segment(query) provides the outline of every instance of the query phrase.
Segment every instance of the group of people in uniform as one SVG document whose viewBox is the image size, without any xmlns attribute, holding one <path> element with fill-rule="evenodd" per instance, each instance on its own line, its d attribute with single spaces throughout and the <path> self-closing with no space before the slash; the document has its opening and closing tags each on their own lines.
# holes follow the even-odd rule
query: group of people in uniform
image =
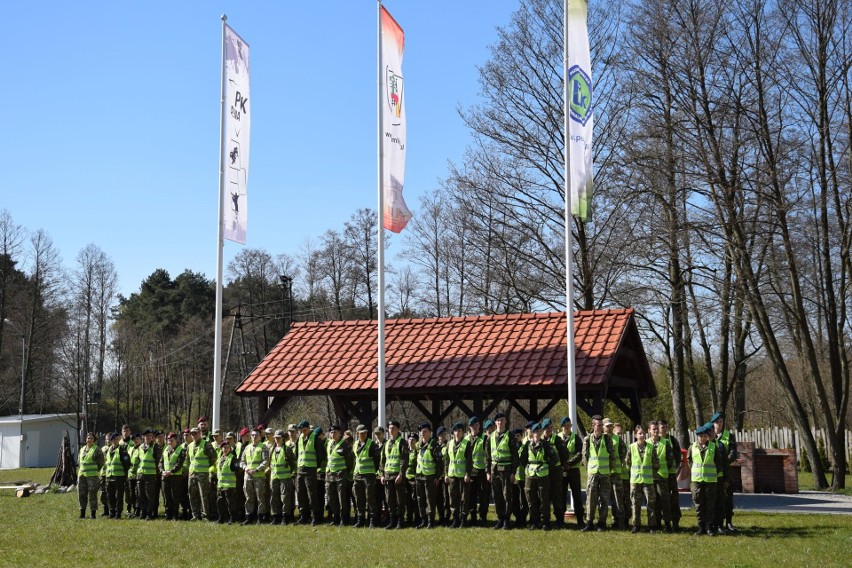
<svg viewBox="0 0 852 568">
<path fill-rule="evenodd" d="M 625 443 L 619 424 L 596 415 L 592 419 L 592 431 L 583 439 L 574 431 L 569 417 L 561 419 L 558 431 L 549 417 L 510 431 L 506 415 L 500 412 L 482 422 L 476 417 L 453 424 L 449 431 L 422 422 L 416 434 L 403 435 L 396 419 L 371 431 L 362 423 L 353 432 L 333 423 L 327 432 L 305 420 L 275 432 L 263 425 L 234 432 L 209 431 L 207 417 L 199 417 L 197 426 L 179 433 L 148 430 L 132 435 L 128 426 L 106 436 L 102 447 L 90 432 L 79 454 L 78 489 L 80 518 L 97 517 L 99 491 L 103 517 L 157 519 L 162 495 L 165 520 L 216 521 L 220 523 L 319 524 L 377 528 L 487 526 L 492 496 L 497 519 L 493 529 L 523 528 L 547 530 L 564 527 L 569 495 L 580 530 L 606 530 L 609 507 L 613 512 L 613 528 L 640 531 L 642 503 L 646 503 L 649 530 L 678 531 L 680 516 L 677 476 L 683 461 L 678 441 L 669 435 L 665 419 L 635 427 L 635 443 Z M 692 472 L 692 491 L 698 515 L 700 534 L 718 534 L 731 529 L 732 496 L 727 465 L 737 457 L 733 435 L 724 428 L 724 416 L 717 412 L 709 423 L 696 430 L 697 440 L 686 453 Z M 580 467 L 587 468 L 586 502 L 583 506 Z"/>
</svg>

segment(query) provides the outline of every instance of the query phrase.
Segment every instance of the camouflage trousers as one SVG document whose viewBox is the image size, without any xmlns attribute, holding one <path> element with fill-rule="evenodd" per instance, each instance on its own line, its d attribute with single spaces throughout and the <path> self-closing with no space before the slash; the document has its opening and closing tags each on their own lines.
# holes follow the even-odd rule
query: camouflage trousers
<svg viewBox="0 0 852 568">
<path fill-rule="evenodd" d="M 550 518 L 550 487 L 551 483 L 549 477 L 528 476 L 525 480 L 525 492 L 529 506 L 529 521 L 531 525 L 542 525 L 549 524 Z"/>
<path fill-rule="evenodd" d="M 601 526 L 605 525 L 607 519 L 609 502 L 611 493 L 611 476 L 608 474 L 589 474 L 587 481 L 587 503 L 586 508 L 588 524 L 593 524 L 595 520 L 596 512 Z"/>
<path fill-rule="evenodd" d="M 376 519 L 379 512 L 377 507 L 378 503 L 376 496 L 376 474 L 359 474 L 355 476 L 352 487 L 355 498 L 356 510 L 357 515 L 362 518 L 368 517 Z"/>
<path fill-rule="evenodd" d="M 698 518 L 698 523 L 699 529 L 705 530 L 709 530 L 714 523 L 715 503 L 717 487 L 717 483 L 692 482 L 690 486 L 693 500 Z"/>
<path fill-rule="evenodd" d="M 656 514 L 656 506 L 658 498 L 657 493 L 653 484 L 631 484 L 631 490 L 630 490 L 632 510 L 632 527 L 641 527 L 641 516 L 643 497 L 647 505 L 648 526 L 652 529 L 658 528 L 658 518 Z"/>
<path fill-rule="evenodd" d="M 669 508 L 670 516 L 673 522 L 676 523 L 680 520 L 682 513 L 680 507 L 680 501 L 677 477 L 674 473 L 668 476 L 669 496 Z"/>
<path fill-rule="evenodd" d="M 211 511 L 211 504 L 209 498 L 210 478 L 207 472 L 189 473 L 188 484 L 188 490 L 191 510 L 194 519 L 199 519 L 209 518 Z"/>
<path fill-rule="evenodd" d="M 247 516 L 255 514 L 255 508 L 258 515 L 266 515 L 269 511 L 270 500 L 269 499 L 269 481 L 267 477 L 253 477 L 247 474 L 244 481 L 244 490 L 246 498 L 245 505 L 245 512 Z"/>
<path fill-rule="evenodd" d="M 470 497 L 471 483 L 466 483 L 463 477 L 449 477 L 448 489 L 449 491 L 449 505 L 453 519 L 462 521 L 466 520 L 470 502 Z"/>
<path fill-rule="evenodd" d="M 285 515 L 288 519 L 293 515 L 294 505 L 295 481 L 292 477 L 288 479 L 275 479 L 271 480 L 271 488 L 270 505 L 272 515 Z"/>
<path fill-rule="evenodd" d="M 610 482 L 611 487 L 610 494 L 610 501 L 612 504 L 612 515 L 615 522 L 621 524 L 625 524 L 628 518 L 627 514 L 628 508 L 628 494 L 624 487 L 620 474 L 612 474 Z"/>
<path fill-rule="evenodd" d="M 86 509 L 87 503 L 91 511 L 97 511 L 98 507 L 97 498 L 97 494 L 99 486 L 99 478 L 96 476 L 89 476 L 85 477 L 78 477 L 78 493 L 79 509 Z"/>
<path fill-rule="evenodd" d="M 655 512 L 658 523 L 663 522 L 667 525 L 669 525 L 671 521 L 670 508 L 670 497 L 671 493 L 669 489 L 668 479 L 654 478 L 654 484 L 656 499 Z"/>
</svg>

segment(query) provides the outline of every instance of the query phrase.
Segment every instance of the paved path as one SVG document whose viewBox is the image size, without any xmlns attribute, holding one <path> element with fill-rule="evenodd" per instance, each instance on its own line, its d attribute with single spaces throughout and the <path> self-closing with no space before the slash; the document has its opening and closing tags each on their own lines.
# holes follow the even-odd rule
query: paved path
<svg viewBox="0 0 852 568">
<path fill-rule="evenodd" d="M 754 494 L 736 493 L 734 497 L 735 510 L 776 513 L 803 513 L 852 514 L 852 496 L 838 495 L 829 493 L 810 491 L 805 491 L 798 494 Z M 680 504 L 682 508 L 691 508 L 693 505 L 690 493 L 680 493 Z"/>
</svg>

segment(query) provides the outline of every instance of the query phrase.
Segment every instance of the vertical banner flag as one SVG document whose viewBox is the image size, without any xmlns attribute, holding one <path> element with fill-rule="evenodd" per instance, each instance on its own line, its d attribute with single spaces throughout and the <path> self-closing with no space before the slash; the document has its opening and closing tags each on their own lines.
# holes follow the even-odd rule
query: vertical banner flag
<svg viewBox="0 0 852 568">
<path fill-rule="evenodd" d="M 250 112 L 249 99 L 249 45 L 226 24 L 224 38 L 225 44 L 225 122 L 222 159 L 225 166 L 224 207 L 222 220 L 225 238 L 245 245 L 247 224 L 247 182 L 249 166 Z"/>
<path fill-rule="evenodd" d="M 402 29 L 385 8 L 381 6 L 382 90 L 381 96 L 385 99 L 382 108 L 382 124 L 384 131 L 382 135 L 383 163 L 382 190 L 384 194 L 384 205 L 382 215 L 384 228 L 396 233 L 401 232 L 412 216 L 405 203 L 403 194 L 405 160 L 406 126 L 404 99 L 404 83 L 401 69 L 404 46 L 404 33 Z"/>
<path fill-rule="evenodd" d="M 568 0 L 568 104 L 570 117 L 569 123 L 570 162 L 569 166 L 571 198 L 571 213 L 584 221 L 588 221 L 593 178 L 592 157 L 593 113 L 593 92 L 587 24 L 587 0 Z"/>
</svg>

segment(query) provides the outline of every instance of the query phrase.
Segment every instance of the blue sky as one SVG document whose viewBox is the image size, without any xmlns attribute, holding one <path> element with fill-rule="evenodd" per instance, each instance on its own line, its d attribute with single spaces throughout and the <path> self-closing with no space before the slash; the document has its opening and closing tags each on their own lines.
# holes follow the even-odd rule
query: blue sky
<svg viewBox="0 0 852 568">
<path fill-rule="evenodd" d="M 357 208 L 376 206 L 376 3 L 371 0 L 330 0 L 323 2 L 161 2 L 13 2 L 4 7 L 3 51 L 6 100 L 0 148 L 7 164 L 0 185 L 0 208 L 7 208 L 16 222 L 32 230 L 42 228 L 50 234 L 68 267 L 85 244 L 96 243 L 114 260 L 119 273 L 121 293 L 130 294 L 153 269 L 164 267 L 174 276 L 186 268 L 215 275 L 218 171 L 221 16 L 251 45 L 252 124 L 247 246 L 296 255 L 307 237 L 318 238 L 327 228 L 339 229 Z M 405 67 L 408 131 L 405 197 L 416 216 L 417 196 L 436 187 L 447 172 L 448 160 L 460 160 L 470 137 L 455 109 L 474 103 L 479 92 L 477 66 L 487 61 L 497 26 L 507 25 L 517 0 L 467 0 L 462 2 L 398 0 L 384 3 L 406 32 Z M 225 262 L 239 252 L 241 245 L 225 242 Z"/>
</svg>

